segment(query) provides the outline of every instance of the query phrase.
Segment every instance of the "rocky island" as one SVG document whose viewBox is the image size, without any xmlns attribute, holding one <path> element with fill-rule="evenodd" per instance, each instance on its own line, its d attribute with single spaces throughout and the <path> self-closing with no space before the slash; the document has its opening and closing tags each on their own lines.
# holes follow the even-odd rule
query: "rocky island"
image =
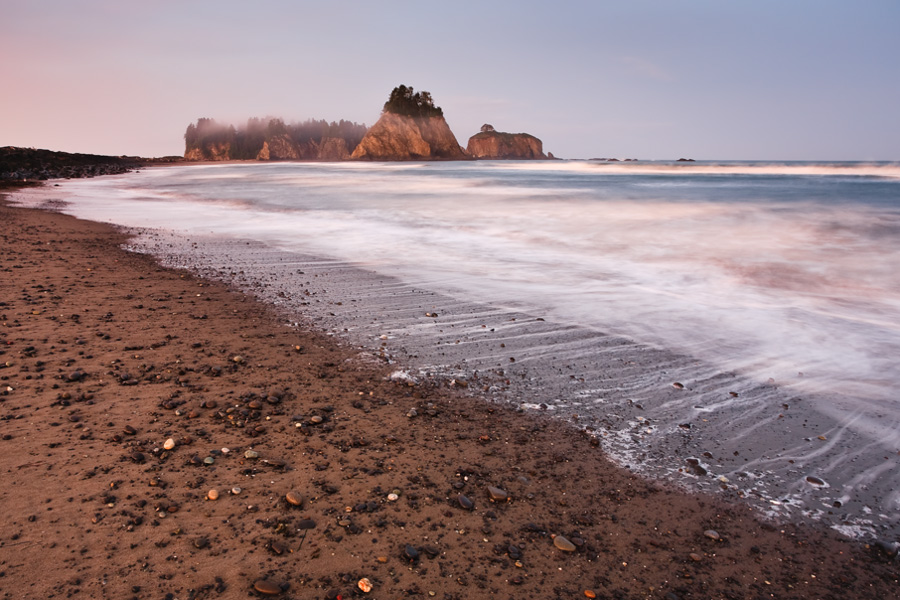
<svg viewBox="0 0 900 600">
<path fill-rule="evenodd" d="M 471 157 L 482 159 L 543 159 L 552 158 L 552 153 L 549 157 L 543 153 L 542 141 L 534 136 L 526 133 L 513 133 L 497 132 L 491 124 L 484 124 L 479 133 L 469 138 L 466 151 Z"/>
<path fill-rule="evenodd" d="M 446 122 L 441 108 L 435 105 L 429 92 L 414 92 L 413 88 L 402 85 L 395 88 L 384 106 L 382 116 L 366 134 L 351 155 L 350 159 L 369 160 L 458 160 L 468 158 Z"/>
</svg>

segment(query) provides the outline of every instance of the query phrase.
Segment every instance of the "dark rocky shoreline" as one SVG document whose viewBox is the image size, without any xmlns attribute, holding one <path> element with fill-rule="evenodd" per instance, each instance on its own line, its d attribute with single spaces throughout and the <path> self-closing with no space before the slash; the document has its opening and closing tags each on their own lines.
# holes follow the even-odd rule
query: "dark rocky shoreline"
<svg viewBox="0 0 900 600">
<path fill-rule="evenodd" d="M 0 181 L 27 181 L 72 178 L 83 178 L 126 173 L 151 164 L 167 164 L 183 161 L 181 157 L 148 158 L 129 156 L 114 156 L 61 152 L 39 149 L 7 146 L 0 148 Z"/>
</svg>

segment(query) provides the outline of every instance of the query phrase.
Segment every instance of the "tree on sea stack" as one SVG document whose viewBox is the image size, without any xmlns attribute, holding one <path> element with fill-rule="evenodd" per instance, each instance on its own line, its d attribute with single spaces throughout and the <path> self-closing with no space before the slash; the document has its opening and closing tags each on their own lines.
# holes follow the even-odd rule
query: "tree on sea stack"
<svg viewBox="0 0 900 600">
<path fill-rule="evenodd" d="M 427 91 L 415 92 L 414 88 L 403 85 L 400 85 L 392 90 L 389 99 L 384 105 L 383 112 L 387 112 L 404 116 L 419 117 L 426 117 L 443 116 L 443 112 L 441 108 L 434 105 L 431 94 Z"/>
</svg>

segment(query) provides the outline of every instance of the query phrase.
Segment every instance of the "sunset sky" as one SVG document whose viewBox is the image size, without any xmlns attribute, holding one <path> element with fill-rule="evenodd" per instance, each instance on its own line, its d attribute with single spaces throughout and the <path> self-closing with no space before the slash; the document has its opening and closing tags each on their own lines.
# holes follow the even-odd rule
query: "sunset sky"
<svg viewBox="0 0 900 600">
<path fill-rule="evenodd" d="M 900 1 L 765 0 L 491 1 L 308 1 L 154 0 L 147 2 L 105 0 L 0 0 L 0 68 L 4 82 L 0 100 L 0 144 L 68 151 L 151 156 L 183 154 L 184 127 L 201 116 L 237 123 L 251 116 L 279 116 L 288 121 L 318 118 L 374 123 L 391 89 L 400 83 L 431 92 L 462 146 L 486 122 L 503 131 L 532 133 L 543 140 L 545 150 L 566 158 L 610 157 L 656 159 L 900 160 Z"/>
</svg>

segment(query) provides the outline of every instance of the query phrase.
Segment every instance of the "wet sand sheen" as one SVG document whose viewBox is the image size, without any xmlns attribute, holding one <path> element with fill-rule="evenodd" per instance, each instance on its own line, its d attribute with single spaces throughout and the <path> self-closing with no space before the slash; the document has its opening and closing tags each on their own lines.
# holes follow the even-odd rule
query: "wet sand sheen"
<svg viewBox="0 0 900 600">
<path fill-rule="evenodd" d="M 80 593 L 88 597 L 227 597 L 257 592 L 300 598 L 350 596 L 363 578 L 377 596 L 460 598 L 502 594 L 525 598 L 569 597 L 686 598 L 779 596 L 863 598 L 889 596 L 896 585 L 893 565 L 882 550 L 859 547 L 803 527 L 761 525 L 750 508 L 702 495 L 688 496 L 644 481 L 610 464 L 589 438 L 563 424 L 494 406 L 433 384 L 389 380 L 393 369 L 362 359 L 357 351 L 304 328 L 288 327 L 277 312 L 219 284 L 156 265 L 149 257 L 118 250 L 125 237 L 104 226 L 52 213 L 2 206 L 2 403 L 1 501 L 6 517 L 0 527 L 0 568 L 3 591 L 29 597 Z M 300 495 L 299 505 L 286 498 L 289 491 Z"/>
</svg>

